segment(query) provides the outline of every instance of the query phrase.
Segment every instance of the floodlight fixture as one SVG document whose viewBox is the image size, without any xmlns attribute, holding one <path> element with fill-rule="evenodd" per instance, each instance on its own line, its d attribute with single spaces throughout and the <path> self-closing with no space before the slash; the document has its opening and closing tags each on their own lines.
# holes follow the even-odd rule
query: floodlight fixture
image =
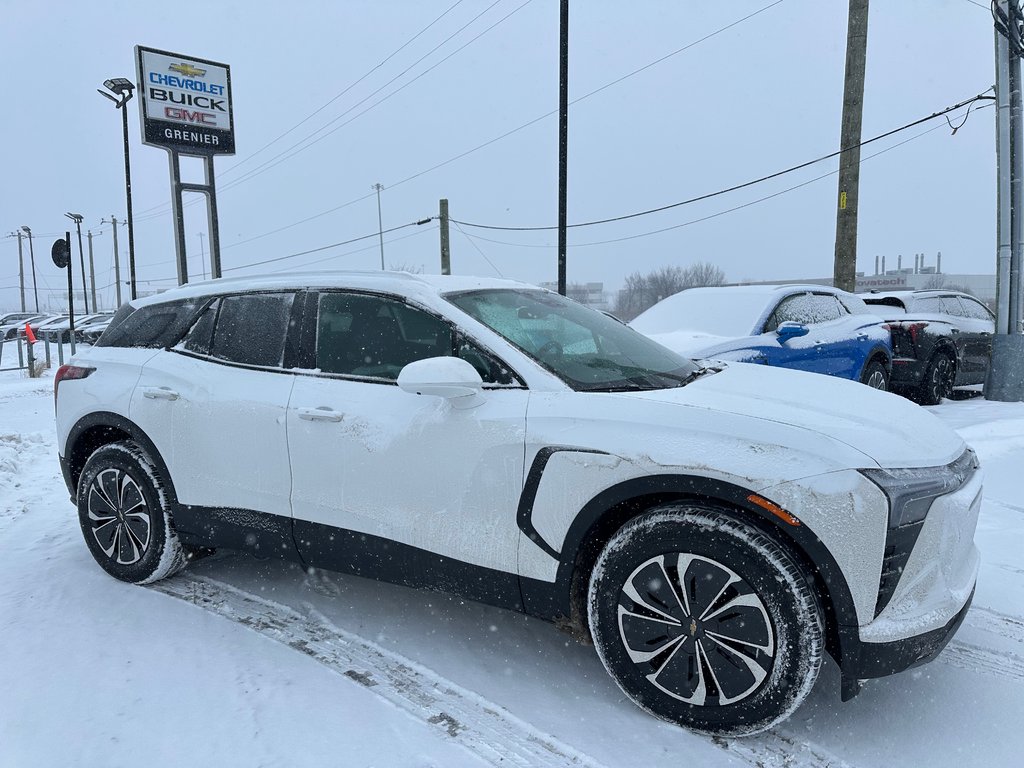
<svg viewBox="0 0 1024 768">
<path fill-rule="evenodd" d="M 81 214 L 68 212 L 64 215 L 72 220 L 77 224 L 81 224 L 85 217 Z"/>
<path fill-rule="evenodd" d="M 117 97 L 97 88 L 97 92 L 114 102 L 116 108 L 120 108 L 133 97 L 135 87 L 134 83 L 126 78 L 112 78 L 104 81 L 103 86 L 112 93 Z"/>
</svg>

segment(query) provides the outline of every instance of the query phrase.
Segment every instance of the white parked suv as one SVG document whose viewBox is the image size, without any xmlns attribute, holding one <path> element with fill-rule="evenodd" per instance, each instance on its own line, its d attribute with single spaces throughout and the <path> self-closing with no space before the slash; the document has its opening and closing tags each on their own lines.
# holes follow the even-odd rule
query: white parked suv
<svg viewBox="0 0 1024 768">
<path fill-rule="evenodd" d="M 857 692 L 862 679 L 895 673 L 935 657 L 957 629 L 970 604 L 980 561 L 973 541 L 983 482 L 973 451 L 929 412 L 895 396 L 829 377 L 736 363 L 701 368 L 620 323 L 555 294 L 512 281 L 380 273 L 315 273 L 213 281 L 184 287 L 124 305 L 96 345 L 73 358 L 55 377 L 59 458 L 90 551 L 101 566 L 118 579 L 144 584 L 173 575 L 201 550 L 220 546 L 424 588 L 443 590 L 554 621 L 594 645 L 612 676 L 633 702 L 661 717 L 707 733 L 748 735 L 783 720 L 808 696 L 826 650 L 842 668 L 844 700 Z"/>
</svg>

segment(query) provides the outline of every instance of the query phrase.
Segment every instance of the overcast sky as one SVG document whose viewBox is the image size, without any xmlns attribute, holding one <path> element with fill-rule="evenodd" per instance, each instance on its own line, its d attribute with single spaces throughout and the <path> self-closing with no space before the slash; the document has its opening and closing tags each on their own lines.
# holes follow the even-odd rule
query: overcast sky
<svg viewBox="0 0 1024 768">
<path fill-rule="evenodd" d="M 511 227 L 557 224 L 558 0 L 374 0 L 172 3 L 1 0 L 0 65 L 5 73 L 8 116 L 0 125 L 3 150 L 0 227 L 4 236 L 25 224 L 33 229 L 41 305 L 58 296 L 65 277 L 49 260 L 50 245 L 70 224 L 63 212 L 81 212 L 94 235 L 96 281 L 112 304 L 112 237 L 101 219 L 126 215 L 119 113 L 95 91 L 107 77 L 135 77 L 135 44 L 226 63 L 231 66 L 237 155 L 216 158 L 222 258 L 226 276 L 302 268 L 379 269 L 379 242 L 369 239 L 247 269 L 247 265 L 377 233 L 375 183 L 379 183 L 384 229 L 437 215 L 439 198 L 448 197 L 454 220 Z M 585 222 L 658 207 L 754 179 L 834 151 L 839 145 L 847 8 L 842 0 L 643 1 L 573 0 L 570 10 L 570 100 L 578 99 L 686 46 L 692 46 L 569 107 L 569 222 Z M 614 290 L 630 272 L 705 261 L 721 266 L 729 280 L 830 277 L 834 247 L 837 161 L 828 161 L 752 188 L 625 222 L 569 230 L 568 281 L 601 281 Z M 995 205 L 994 109 L 977 109 L 954 137 L 943 118 L 866 147 L 863 155 L 858 269 L 872 273 L 876 254 L 909 265 L 920 251 L 931 265 L 940 250 L 945 272 L 993 273 Z M 992 23 L 987 10 L 968 0 L 873 0 L 870 11 L 863 135 L 867 139 L 980 93 L 994 83 Z M 167 153 L 141 144 L 137 103 L 129 111 L 139 289 L 173 286 L 175 271 Z M 452 271 L 542 282 L 557 279 L 556 232 L 504 232 L 452 226 Z M 439 272 L 437 223 L 385 234 L 386 265 Z M 202 278 L 201 247 L 210 252 L 202 198 L 192 194 L 187 218 L 190 274 Z M 0 308 L 18 308 L 17 240 L 0 237 Z M 428 170 L 505 134 L 509 135 L 434 170 Z M 127 263 L 127 237 L 122 228 L 118 245 Z"/>
</svg>

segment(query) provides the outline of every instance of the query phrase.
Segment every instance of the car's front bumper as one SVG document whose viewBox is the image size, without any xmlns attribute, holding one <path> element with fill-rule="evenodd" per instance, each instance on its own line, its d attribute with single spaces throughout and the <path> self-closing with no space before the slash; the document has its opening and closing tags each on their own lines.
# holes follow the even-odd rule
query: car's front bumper
<svg viewBox="0 0 1024 768">
<path fill-rule="evenodd" d="M 863 642 L 856 627 L 840 627 L 842 656 L 839 661 L 842 674 L 842 700 L 846 701 L 854 697 L 859 691 L 862 680 L 887 676 L 927 663 L 939 655 L 959 628 L 968 612 L 974 597 L 973 590 L 961 609 L 943 626 L 919 635 L 883 643 Z"/>
</svg>

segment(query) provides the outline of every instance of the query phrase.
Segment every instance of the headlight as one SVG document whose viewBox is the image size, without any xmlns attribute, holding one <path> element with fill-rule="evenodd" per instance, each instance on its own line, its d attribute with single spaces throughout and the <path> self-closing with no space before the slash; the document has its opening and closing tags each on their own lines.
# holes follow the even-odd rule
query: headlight
<svg viewBox="0 0 1024 768">
<path fill-rule="evenodd" d="M 957 460 L 947 466 L 909 469 L 866 469 L 860 471 L 879 487 L 889 499 L 889 523 L 891 529 L 924 521 L 934 499 L 957 490 L 966 482 L 978 467 L 977 457 L 971 449 L 967 449 Z"/>
</svg>

